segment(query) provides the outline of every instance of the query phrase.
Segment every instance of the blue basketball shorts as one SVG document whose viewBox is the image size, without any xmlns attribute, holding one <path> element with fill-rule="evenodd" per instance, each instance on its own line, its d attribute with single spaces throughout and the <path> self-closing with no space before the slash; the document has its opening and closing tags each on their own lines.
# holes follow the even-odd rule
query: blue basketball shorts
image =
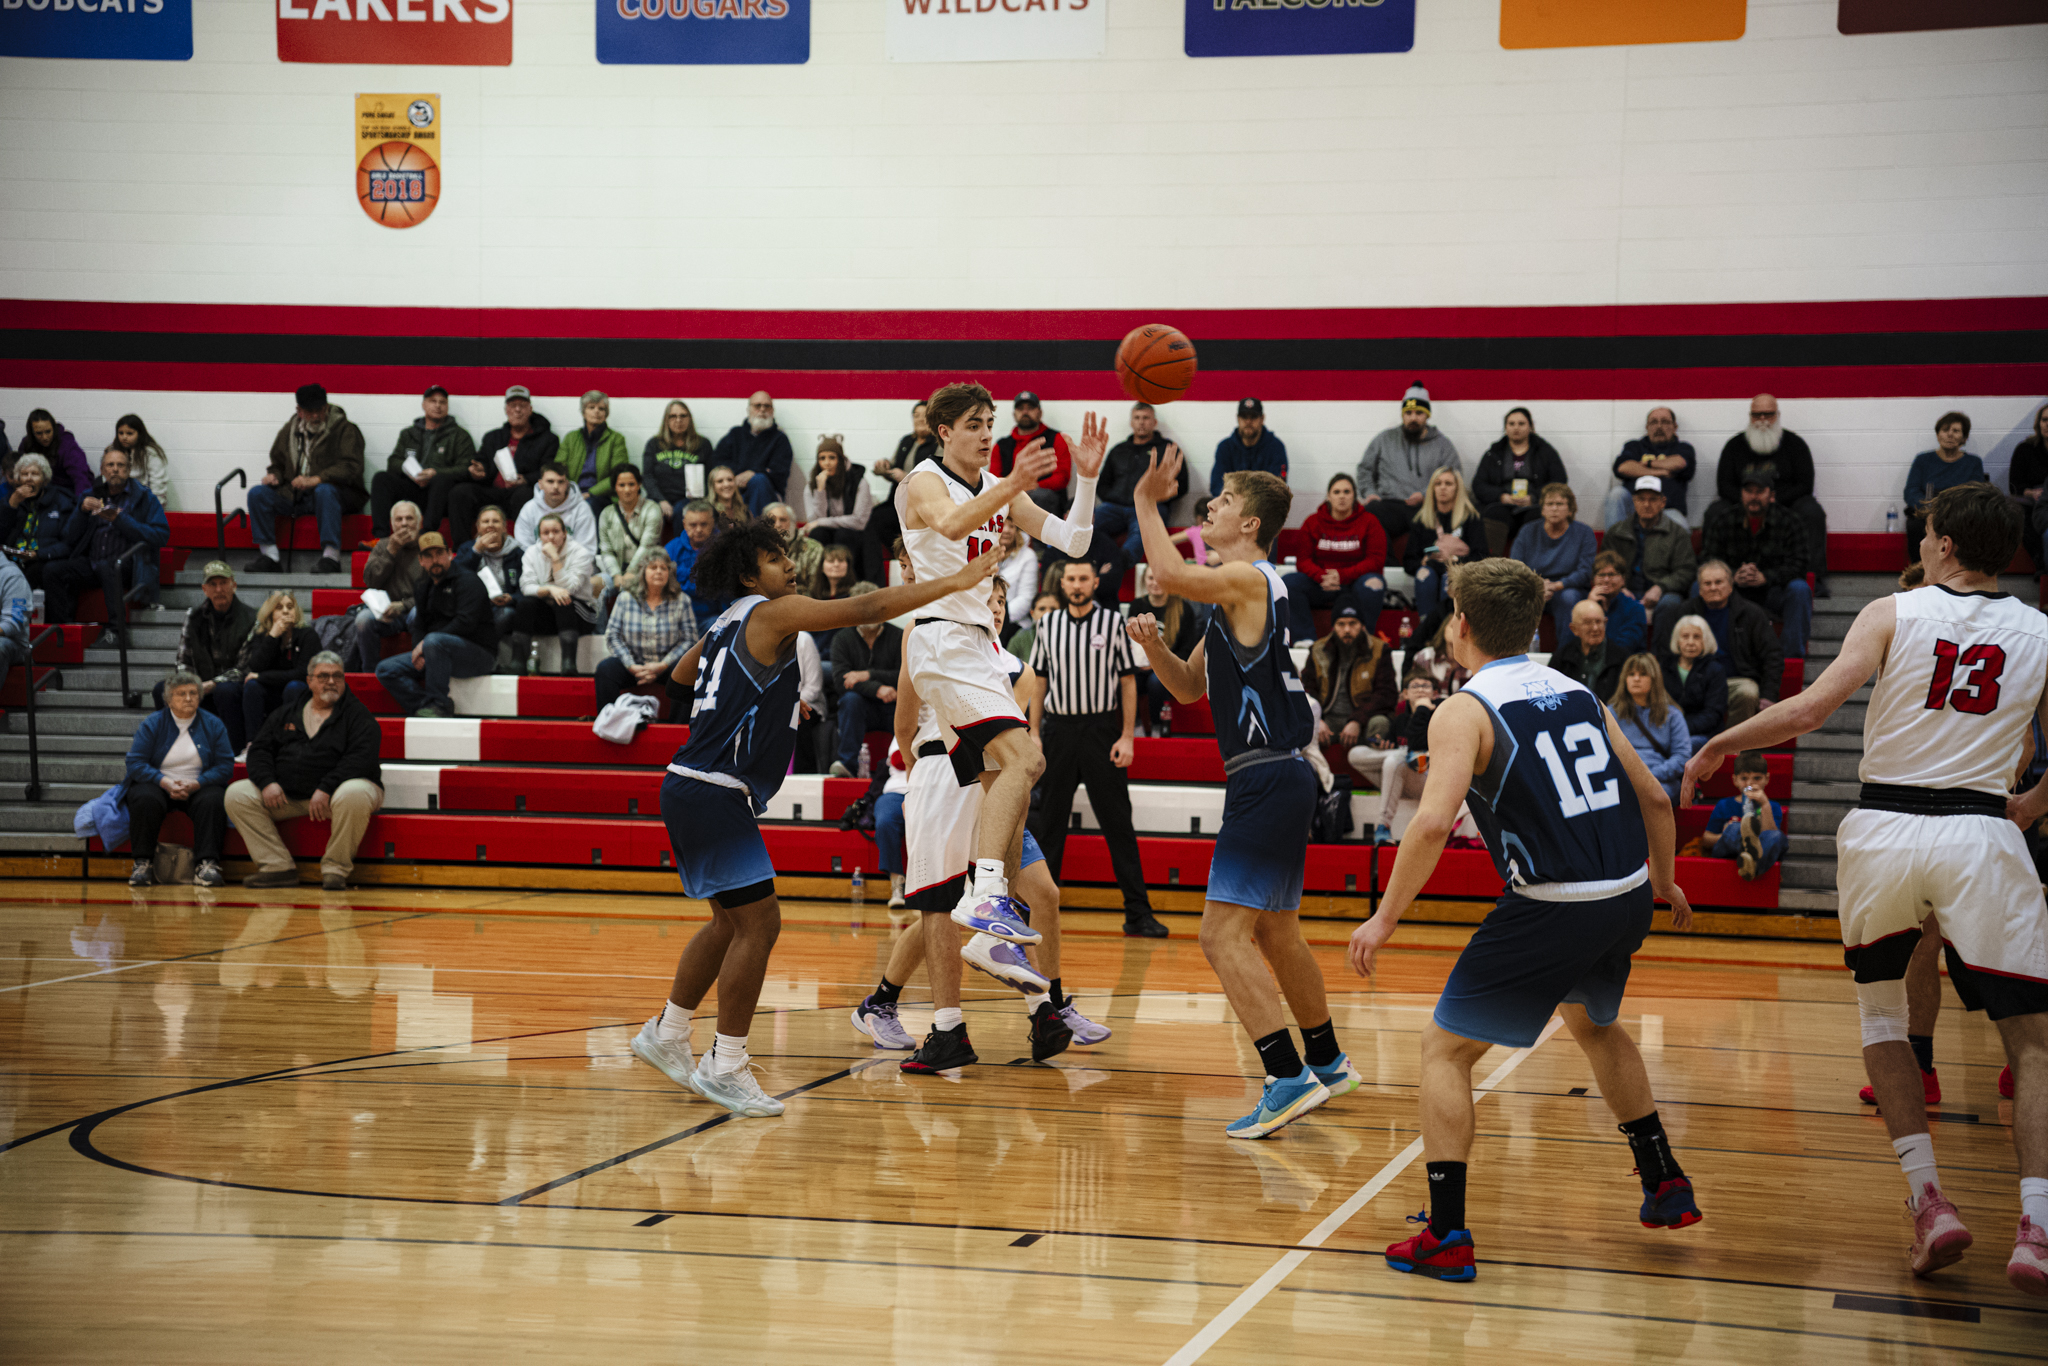
<svg viewBox="0 0 2048 1366">
<path fill-rule="evenodd" d="M 1227 776 L 1225 802 L 1205 894 L 1208 901 L 1278 912 L 1299 910 L 1311 821 L 1320 786 L 1310 765 L 1300 755 L 1253 765 Z"/>
<path fill-rule="evenodd" d="M 1465 946 L 1433 1012 L 1436 1025 L 1460 1037 L 1512 1047 L 1532 1046 L 1560 1002 L 1583 1005 L 1594 1024 L 1607 1025 L 1617 1020 L 1634 953 L 1651 927 L 1654 896 L 1647 882 L 1624 893 L 1596 901 L 1541 901 L 1507 890 Z"/>
<path fill-rule="evenodd" d="M 748 793 L 671 772 L 666 775 L 661 791 L 661 809 L 682 883 L 689 896 L 710 899 L 729 891 L 772 881 L 775 875 Z"/>
</svg>

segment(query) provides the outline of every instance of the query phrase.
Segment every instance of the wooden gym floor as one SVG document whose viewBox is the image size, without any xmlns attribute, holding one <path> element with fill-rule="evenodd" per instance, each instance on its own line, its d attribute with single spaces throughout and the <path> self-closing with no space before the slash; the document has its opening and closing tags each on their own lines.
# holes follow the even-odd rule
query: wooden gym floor
<svg viewBox="0 0 2048 1366">
<path fill-rule="evenodd" d="M 1220 1128 L 1256 1098 L 1257 1058 L 1224 1004 L 1183 915 L 1170 941 L 1124 940 L 1109 914 L 1069 916 L 1065 981 L 1115 1038 L 1032 1066 L 1018 997 L 970 985 L 969 1020 L 984 1063 L 957 1078 L 905 1078 L 846 1023 L 885 960 L 892 926 L 882 906 L 792 902 L 752 1041 L 767 1089 L 790 1100 L 782 1120 L 733 1120 L 631 1057 L 626 1040 L 657 1005 L 701 902 L 570 892 L 127 888 L 13 880 L 0 889 L 0 1035 L 8 1146 L 0 1152 L 0 1359 L 23 1362 L 415 1361 L 1034 1362 L 1836 1361 L 2039 1360 L 2048 1352 L 2048 1308 L 2004 1283 L 2018 1191 L 1994 1031 L 1948 1002 L 1935 1046 L 1945 1095 L 1936 1139 L 1948 1189 L 1979 1238 L 1965 1262 L 1925 1284 L 1905 1272 L 1904 1186 L 1880 1122 L 1865 1109 L 1851 984 L 1828 945 L 1653 937 L 1640 956 L 1623 1018 L 1643 1044 L 1667 1123 L 1708 1218 L 1684 1233 L 1641 1229 L 1629 1155 L 1568 1035 L 1483 1060 L 1470 1209 L 1482 1261 L 1479 1281 L 1457 1287 L 1391 1273 L 1378 1255 L 1424 1202 L 1415 1106 L 1416 1036 L 1466 930 L 1408 926 L 1370 987 L 1341 961 L 1348 923 L 1312 923 L 1341 1036 L 1369 1083 L 1265 1143 L 1230 1142 Z M 914 1033 L 929 1021 L 921 983 L 908 996 Z"/>
</svg>

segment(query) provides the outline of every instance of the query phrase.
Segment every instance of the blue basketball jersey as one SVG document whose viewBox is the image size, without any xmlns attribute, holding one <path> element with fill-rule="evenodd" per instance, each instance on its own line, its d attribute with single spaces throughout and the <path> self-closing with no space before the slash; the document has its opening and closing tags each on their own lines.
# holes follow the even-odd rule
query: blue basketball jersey
<svg viewBox="0 0 2048 1366">
<path fill-rule="evenodd" d="M 772 667 L 756 663 L 746 645 L 745 632 L 750 613 L 767 599 L 755 594 L 733 603 L 711 626 L 702 651 L 688 738 L 669 764 L 670 771 L 707 778 L 726 786 L 743 785 L 752 797 L 757 815 L 777 792 L 790 766 L 800 714 L 800 680 L 793 637 Z"/>
<path fill-rule="evenodd" d="M 1513 888 L 1555 883 L 1604 883 L 1632 879 L 1644 869 L 1648 851 L 1644 822 L 1632 783 L 1610 746 L 1603 707 L 1588 688 L 1522 655 L 1487 663 L 1462 690 L 1485 704 L 1493 727 L 1492 755 L 1484 771 L 1473 778 L 1468 806 L 1501 875 Z"/>
<path fill-rule="evenodd" d="M 1295 750 L 1311 742 L 1314 722 L 1305 692 L 1288 649 L 1287 590 L 1278 569 L 1263 560 L 1257 565 L 1268 584 L 1267 622 L 1261 643 L 1248 649 L 1237 641 L 1221 608 L 1210 613 L 1205 635 L 1207 693 L 1220 752 L 1226 763 L 1247 752 L 1266 749 Z"/>
</svg>

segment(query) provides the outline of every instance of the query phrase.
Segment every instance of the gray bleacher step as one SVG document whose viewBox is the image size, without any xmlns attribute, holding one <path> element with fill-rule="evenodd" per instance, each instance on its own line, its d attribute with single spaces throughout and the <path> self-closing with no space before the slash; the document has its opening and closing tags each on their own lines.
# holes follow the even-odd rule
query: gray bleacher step
<svg viewBox="0 0 2048 1366">
<path fill-rule="evenodd" d="M 48 699 L 62 694 L 44 693 L 45 702 L 37 711 L 37 734 L 45 739 L 54 736 L 119 736 L 124 743 L 134 733 L 144 712 L 118 712 L 94 709 L 67 709 L 50 705 Z M 10 714 L 6 728 L 0 731 L 0 736 L 12 735 L 23 738 L 21 748 L 25 750 L 28 731 L 26 711 L 18 711 Z"/>
<path fill-rule="evenodd" d="M 1786 886 L 1781 882 L 1779 909 L 1809 914 L 1821 913 L 1832 915 L 1838 911 L 1838 892 L 1830 890 Z"/>
<path fill-rule="evenodd" d="M 1836 886 L 1837 867 L 1835 858 L 1812 858 L 1796 856 L 1788 852 L 1779 864 L 1782 885 L 1819 889 L 1833 890 Z"/>
<path fill-rule="evenodd" d="M 43 754 L 82 755 L 125 754 L 133 735 L 133 728 L 125 735 L 114 733 L 76 734 L 51 734 L 41 726 L 39 716 L 37 749 Z M 30 749 L 25 724 L 0 733 L 0 757 L 19 756 L 25 761 Z"/>
<path fill-rule="evenodd" d="M 1806 747 L 1802 744 L 1795 757 L 1795 776 L 1799 779 L 1814 782 L 1856 782 L 1862 755 L 1860 750 L 1826 750 Z"/>
<path fill-rule="evenodd" d="M 97 757 L 71 754 L 40 753 L 40 778 L 46 789 L 56 783 L 93 785 L 95 792 L 123 779 L 126 770 L 124 754 Z M 17 791 L 30 779 L 30 764 L 25 754 L 0 754 L 0 787 L 10 787 Z"/>
<path fill-rule="evenodd" d="M 40 804 L 72 809 L 100 795 L 115 780 L 111 778 L 104 782 L 86 781 L 54 781 L 45 773 Z M 0 805 L 26 802 L 25 781 L 8 781 L 0 778 Z"/>
<path fill-rule="evenodd" d="M 62 804 L 48 802 L 30 803 L 19 801 L 0 800 L 0 830 L 12 833 L 36 833 L 72 835 L 76 803 Z"/>
<path fill-rule="evenodd" d="M 1786 852 L 1788 856 L 1796 856 L 1807 859 L 1833 861 L 1837 856 L 1834 834 L 1800 833 L 1788 830 L 1786 834 Z"/>
<path fill-rule="evenodd" d="M 153 641 L 133 641 L 126 654 L 131 673 L 140 669 L 164 671 L 169 669 L 176 661 L 177 635 L 173 633 L 160 643 Z M 82 652 L 85 666 L 117 670 L 121 661 L 121 652 L 111 648 L 91 647 Z M 67 672 L 81 666 L 59 666 Z"/>
<path fill-rule="evenodd" d="M 5 828 L 4 822 L 0 822 L 0 854 L 34 854 L 49 853 L 76 854 L 84 851 L 85 841 L 72 834 L 68 827 L 63 831 L 14 831 Z"/>
<path fill-rule="evenodd" d="M 1860 754 L 1863 748 L 1863 742 L 1860 732 L 1821 730 L 1797 737 L 1796 746 L 1797 753 L 1804 753 L 1811 750 L 1832 751 L 1850 751 Z"/>
<path fill-rule="evenodd" d="M 110 682 L 105 688 L 49 688 L 40 696 L 39 711 L 46 705 L 52 709 L 82 710 L 89 709 L 125 709 L 125 705 L 115 685 Z M 150 707 L 150 691 L 157 678 L 130 668 L 130 690 L 141 694 L 144 708 Z M 139 709 L 130 712 L 138 722 L 147 711 Z"/>
</svg>

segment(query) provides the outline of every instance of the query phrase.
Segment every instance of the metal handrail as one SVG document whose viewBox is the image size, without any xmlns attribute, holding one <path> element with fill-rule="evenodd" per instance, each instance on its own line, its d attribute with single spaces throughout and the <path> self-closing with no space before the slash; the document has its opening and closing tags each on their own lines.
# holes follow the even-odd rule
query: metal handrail
<svg viewBox="0 0 2048 1366">
<path fill-rule="evenodd" d="M 239 467 L 231 471 L 216 483 L 214 494 L 216 518 L 217 557 L 224 560 L 226 556 L 225 536 L 225 526 L 238 518 L 248 526 L 248 515 L 246 507 L 238 508 L 231 514 L 226 514 L 223 507 L 222 490 L 230 480 L 239 480 L 244 491 L 248 486 L 246 472 Z"/>
<path fill-rule="evenodd" d="M 39 683 L 36 676 L 36 653 L 41 643 L 54 634 L 61 636 L 61 626 L 51 625 L 31 636 L 28 644 L 27 679 L 25 687 L 31 776 L 24 790 L 26 801 L 39 802 L 41 794 L 36 703 L 37 695 L 47 681 Z M 52 680 L 57 676 L 53 668 L 47 677 Z"/>
<path fill-rule="evenodd" d="M 129 668 L 128 657 L 129 639 L 133 624 L 132 616 L 126 607 L 148 586 L 141 582 L 138 574 L 138 582 L 122 595 L 121 621 L 116 628 L 120 678 L 120 691 L 124 706 L 133 709 L 141 708 L 141 694 L 129 690 Z M 144 551 L 160 554 L 160 550 L 154 550 L 145 542 L 138 542 L 116 560 L 117 566 L 124 564 Z"/>
</svg>

